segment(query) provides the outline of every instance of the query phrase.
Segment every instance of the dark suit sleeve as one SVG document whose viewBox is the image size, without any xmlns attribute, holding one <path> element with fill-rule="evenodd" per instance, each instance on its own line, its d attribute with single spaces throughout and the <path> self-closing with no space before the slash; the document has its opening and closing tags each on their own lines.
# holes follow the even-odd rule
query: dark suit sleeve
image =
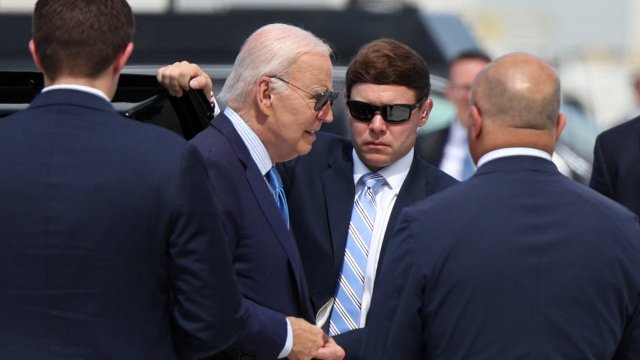
<svg viewBox="0 0 640 360">
<path fill-rule="evenodd" d="M 619 345 L 613 360 L 636 360 L 640 359 L 640 295 L 639 295 L 634 313 L 625 328 L 623 338 Z"/>
<path fill-rule="evenodd" d="M 171 274 L 173 299 L 171 313 L 174 327 L 173 332 L 174 344 L 179 358 L 188 359 L 219 350 L 231 341 L 246 326 L 248 315 L 248 307 L 243 301 L 236 283 L 230 256 L 222 228 L 221 217 L 214 201 L 208 181 L 207 173 L 200 154 L 190 145 L 184 153 L 175 189 L 176 195 L 176 206 L 169 241 L 169 262 Z"/>
<path fill-rule="evenodd" d="M 362 354 L 362 358 L 367 360 L 384 359 L 393 359 L 414 360 L 423 359 L 423 326 L 421 317 L 424 284 L 424 277 L 420 275 L 414 259 L 416 251 L 415 247 L 418 236 L 413 225 L 418 219 L 409 216 L 408 211 L 403 211 L 400 217 L 392 246 L 388 250 L 387 259 L 384 264 L 374 291 L 365 329 L 365 337 Z"/>
<path fill-rule="evenodd" d="M 601 135 L 597 137 L 594 148 L 594 158 L 592 170 L 592 174 L 590 179 L 589 186 L 600 193 L 610 198 L 614 198 L 614 191 L 613 187 L 614 181 L 610 176 L 605 151 L 604 139 Z"/>
</svg>

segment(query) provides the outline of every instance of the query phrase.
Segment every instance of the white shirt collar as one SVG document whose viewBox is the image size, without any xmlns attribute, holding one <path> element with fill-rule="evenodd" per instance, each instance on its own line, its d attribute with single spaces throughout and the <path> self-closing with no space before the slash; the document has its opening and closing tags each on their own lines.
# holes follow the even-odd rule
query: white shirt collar
<svg viewBox="0 0 640 360">
<path fill-rule="evenodd" d="M 46 87 L 42 90 L 43 93 L 48 91 L 55 90 L 63 90 L 61 89 L 69 90 L 73 90 L 80 91 L 93 94 L 102 98 L 108 102 L 112 101 L 107 97 L 105 93 L 95 88 L 83 85 L 71 84 L 57 84 Z"/>
<path fill-rule="evenodd" d="M 266 148 L 255 132 L 252 130 L 246 122 L 239 114 L 229 107 L 225 107 L 224 114 L 230 119 L 232 124 L 249 150 L 252 158 L 260 170 L 262 175 L 264 175 L 270 170 L 273 165 L 273 163 L 268 153 Z"/>
<path fill-rule="evenodd" d="M 538 149 L 523 147 L 513 147 L 509 148 L 503 148 L 491 151 L 482 156 L 478 161 L 477 166 L 479 167 L 492 160 L 504 157 L 511 156 L 517 156 L 521 155 L 528 156 L 533 156 L 543 158 L 552 161 L 550 154 L 544 151 Z"/>
<path fill-rule="evenodd" d="M 409 172 L 414 156 L 414 149 L 412 148 L 409 152 L 392 164 L 378 171 L 385 179 L 389 187 L 397 194 L 398 194 Z M 353 162 L 354 165 L 353 170 L 354 183 L 357 188 L 359 179 L 365 174 L 372 171 L 360 160 L 354 148 L 352 152 Z"/>
</svg>

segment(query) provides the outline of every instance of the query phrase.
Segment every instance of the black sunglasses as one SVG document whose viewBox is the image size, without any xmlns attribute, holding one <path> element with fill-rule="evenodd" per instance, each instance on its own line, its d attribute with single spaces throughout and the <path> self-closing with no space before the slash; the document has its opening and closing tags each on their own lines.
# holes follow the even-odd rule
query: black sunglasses
<svg viewBox="0 0 640 360">
<path fill-rule="evenodd" d="M 414 104 L 395 104 L 380 106 L 373 105 L 365 102 L 353 100 L 347 100 L 347 105 L 350 113 L 353 118 L 360 121 L 367 122 L 371 121 L 376 114 L 376 113 L 380 113 L 385 122 L 396 124 L 405 122 L 410 118 L 413 110 L 420 106 L 423 100 L 421 100 Z"/>
<path fill-rule="evenodd" d="M 338 91 L 332 91 L 328 89 L 319 94 L 314 94 L 307 91 L 292 83 L 277 76 L 269 76 L 270 78 L 274 78 L 283 82 L 307 94 L 315 99 L 314 110 L 318 112 L 322 110 L 329 102 L 331 106 L 334 103 L 339 93 Z"/>
</svg>

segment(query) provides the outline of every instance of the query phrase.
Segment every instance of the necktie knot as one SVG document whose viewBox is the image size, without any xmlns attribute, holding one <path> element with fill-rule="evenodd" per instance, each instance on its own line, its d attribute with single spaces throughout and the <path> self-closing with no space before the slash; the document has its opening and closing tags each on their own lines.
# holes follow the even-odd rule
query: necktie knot
<svg viewBox="0 0 640 360">
<path fill-rule="evenodd" d="M 283 186 L 281 178 L 276 168 L 272 167 L 266 174 L 267 180 L 269 184 L 273 191 L 276 204 L 287 226 L 290 227 L 289 218 L 289 213 Z"/>
<path fill-rule="evenodd" d="M 276 168 L 272 167 L 267 173 L 267 179 L 274 192 L 276 192 L 283 188 L 283 186 L 281 178 Z"/>
<path fill-rule="evenodd" d="M 370 188 L 374 193 L 378 193 L 377 192 L 381 186 L 385 183 L 385 180 L 383 176 L 378 173 L 373 172 L 369 172 L 361 177 L 363 183 L 366 188 Z"/>
</svg>

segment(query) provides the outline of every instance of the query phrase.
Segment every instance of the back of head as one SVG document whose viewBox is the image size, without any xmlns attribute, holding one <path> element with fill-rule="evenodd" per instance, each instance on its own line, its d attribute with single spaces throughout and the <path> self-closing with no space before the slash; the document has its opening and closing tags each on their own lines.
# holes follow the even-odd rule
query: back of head
<svg viewBox="0 0 640 360">
<path fill-rule="evenodd" d="M 430 93 L 430 76 L 426 62 L 419 54 L 407 46 L 395 40 L 383 38 L 370 42 L 361 48 L 349 64 L 346 75 L 346 97 L 350 98 L 351 90 L 356 83 L 369 83 L 379 85 L 399 85 L 415 90 L 417 100 L 426 99 Z"/>
<path fill-rule="evenodd" d="M 134 20 L 132 12 L 127 2 L 122 0 L 38 0 L 33 14 L 33 39 L 37 49 L 43 70 L 52 81 L 62 75 L 68 75 L 78 77 L 94 78 L 108 68 L 132 39 L 134 28 Z"/>
<path fill-rule="evenodd" d="M 242 109 L 247 103 L 250 93 L 260 77 L 264 75 L 286 77 L 293 63 L 301 56 L 307 53 L 319 53 L 331 56 L 332 50 L 328 44 L 310 32 L 292 25 L 275 23 L 263 26 L 254 32 L 244 43 L 236 59 L 232 70 L 219 95 L 219 99 L 223 101 L 236 110 Z"/>
<path fill-rule="evenodd" d="M 539 130 L 553 129 L 558 118 L 560 105 L 560 83 L 558 77 L 553 69 L 543 61 L 533 56 L 521 53 L 517 53 L 501 57 L 483 69 L 474 82 L 471 97 L 471 103 L 476 105 L 480 110 L 484 119 L 502 127 Z"/>
</svg>

